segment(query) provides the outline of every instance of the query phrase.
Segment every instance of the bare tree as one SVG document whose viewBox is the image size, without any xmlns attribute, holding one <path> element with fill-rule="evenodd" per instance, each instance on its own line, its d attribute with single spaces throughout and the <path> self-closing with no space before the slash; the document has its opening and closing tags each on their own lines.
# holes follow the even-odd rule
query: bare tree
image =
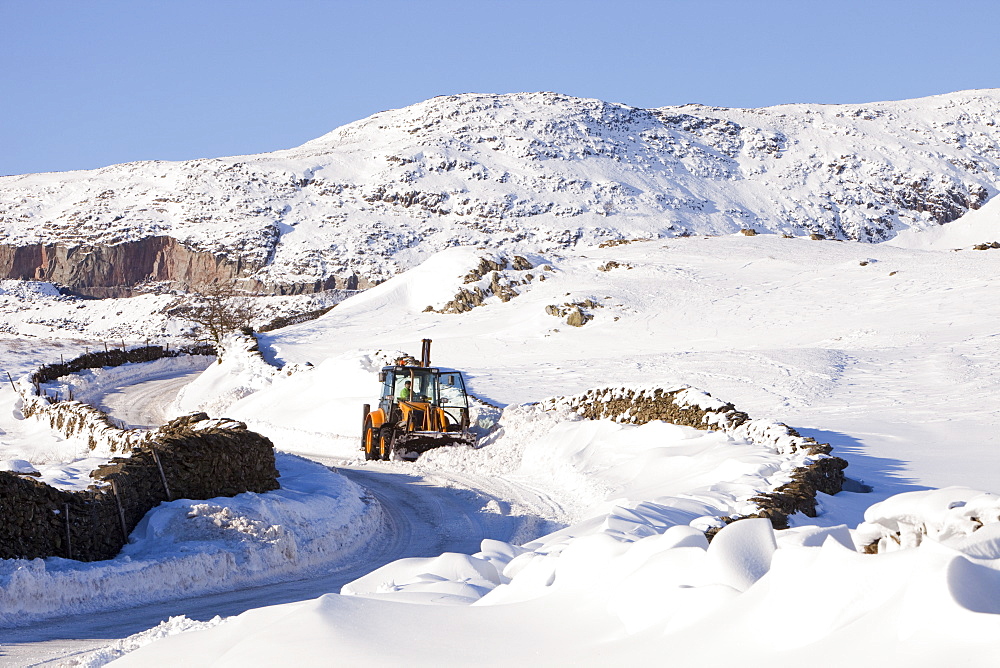
<svg viewBox="0 0 1000 668">
<path fill-rule="evenodd" d="M 237 286 L 236 280 L 232 280 L 194 286 L 189 293 L 177 299 L 170 307 L 169 314 L 192 322 L 195 326 L 195 337 L 199 340 L 210 342 L 219 348 L 224 337 L 231 332 L 252 328 L 252 324 L 260 315 L 260 309 L 255 294 L 241 290 Z"/>
</svg>

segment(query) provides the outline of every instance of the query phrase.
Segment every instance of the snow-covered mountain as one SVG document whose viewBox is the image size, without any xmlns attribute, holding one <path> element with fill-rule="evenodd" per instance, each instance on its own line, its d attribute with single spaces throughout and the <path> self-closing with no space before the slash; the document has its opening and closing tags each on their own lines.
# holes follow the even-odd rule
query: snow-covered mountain
<svg viewBox="0 0 1000 668">
<path fill-rule="evenodd" d="M 444 96 L 354 122 L 294 149 L 259 155 L 177 162 L 138 162 L 89 171 L 0 177 L 0 275 L 49 280 L 80 288 L 101 285 L 108 289 L 155 279 L 184 283 L 239 273 L 286 292 L 338 287 L 362 287 L 384 280 L 446 246 L 472 245 L 540 250 L 606 239 L 727 233 L 746 228 L 794 235 L 815 234 L 861 241 L 883 241 L 908 228 L 926 228 L 949 222 L 980 206 L 1000 189 L 1000 90 L 981 90 L 896 102 L 849 105 L 798 104 L 758 109 L 730 109 L 692 105 L 647 109 L 550 93 Z M 113 267 L 132 266 L 127 276 Z"/>
</svg>

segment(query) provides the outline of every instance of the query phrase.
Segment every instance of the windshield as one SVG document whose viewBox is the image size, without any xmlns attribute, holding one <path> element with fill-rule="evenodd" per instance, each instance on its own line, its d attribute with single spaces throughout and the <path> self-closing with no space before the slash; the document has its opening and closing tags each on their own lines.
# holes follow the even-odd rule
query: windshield
<svg viewBox="0 0 1000 668">
<path fill-rule="evenodd" d="M 434 370 L 416 367 L 397 369 L 392 375 L 392 394 L 397 400 L 438 403 L 438 389 L 436 379 L 436 374 Z"/>
<path fill-rule="evenodd" d="M 446 371 L 417 367 L 406 367 L 395 369 L 387 375 L 382 397 L 392 398 L 398 401 L 429 402 L 445 408 L 453 408 L 464 409 L 469 407 L 462 374 L 456 371 Z"/>
</svg>

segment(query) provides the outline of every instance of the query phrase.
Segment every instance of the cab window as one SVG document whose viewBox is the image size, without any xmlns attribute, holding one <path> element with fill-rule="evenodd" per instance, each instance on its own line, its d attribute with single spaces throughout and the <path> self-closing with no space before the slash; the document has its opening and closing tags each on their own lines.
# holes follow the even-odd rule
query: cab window
<svg viewBox="0 0 1000 668">
<path fill-rule="evenodd" d="M 443 372 L 440 377 L 441 404 L 444 406 L 467 407 L 468 403 L 463 380 L 462 375 L 456 372 Z"/>
</svg>

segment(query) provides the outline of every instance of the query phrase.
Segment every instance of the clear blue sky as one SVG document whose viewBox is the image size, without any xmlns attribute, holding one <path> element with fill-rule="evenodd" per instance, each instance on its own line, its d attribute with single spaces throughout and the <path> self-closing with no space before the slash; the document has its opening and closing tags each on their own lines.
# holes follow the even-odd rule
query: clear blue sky
<svg viewBox="0 0 1000 668">
<path fill-rule="evenodd" d="M 1000 87 L 1000 3 L 995 0 L 719 0 L 408 0 L 262 0 L 258 1 L 174 0 L 0 0 L 0 174 L 83 169 L 143 159 L 177 160 L 261 152 L 292 147 L 377 111 L 405 106 L 437 95 L 470 92 L 552 91 L 648 107 L 698 102 L 718 106 L 752 107 L 794 102 L 842 103 L 911 98 L 966 89 Z"/>
</svg>

